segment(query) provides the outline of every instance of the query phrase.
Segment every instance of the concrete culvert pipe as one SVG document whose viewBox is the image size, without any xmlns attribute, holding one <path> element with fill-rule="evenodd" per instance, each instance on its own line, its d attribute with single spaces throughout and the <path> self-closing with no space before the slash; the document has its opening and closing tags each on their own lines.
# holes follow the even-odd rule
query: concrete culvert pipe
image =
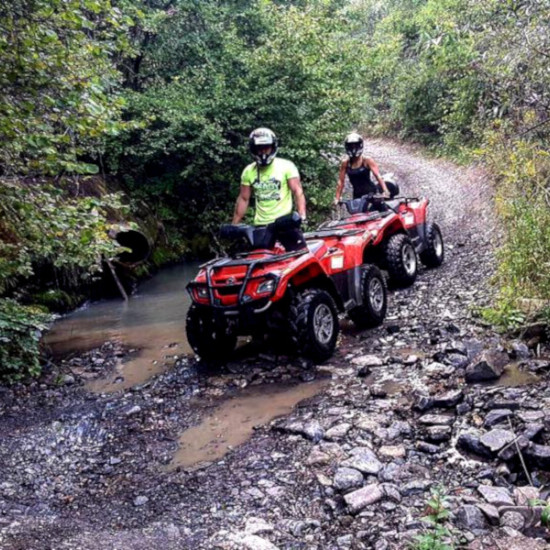
<svg viewBox="0 0 550 550">
<path fill-rule="evenodd" d="M 151 246 L 149 241 L 145 234 L 138 230 L 132 229 L 124 229 L 119 231 L 115 235 L 115 241 L 121 246 L 122 246 L 131 250 L 128 252 L 123 252 L 117 257 L 117 261 L 123 264 L 135 264 L 145 261 L 148 257 L 151 251 Z"/>
</svg>

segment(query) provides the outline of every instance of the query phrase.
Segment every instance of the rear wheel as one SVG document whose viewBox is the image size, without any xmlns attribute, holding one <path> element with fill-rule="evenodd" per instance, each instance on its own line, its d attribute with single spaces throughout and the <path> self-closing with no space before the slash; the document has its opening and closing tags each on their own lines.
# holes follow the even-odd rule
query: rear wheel
<svg viewBox="0 0 550 550">
<path fill-rule="evenodd" d="M 218 361 L 225 360 L 234 350 L 236 345 L 237 337 L 225 319 L 216 321 L 212 313 L 209 309 L 192 304 L 187 315 L 186 328 L 187 338 L 192 348 L 199 357 L 204 360 L 214 360 Z"/>
<path fill-rule="evenodd" d="M 351 309 L 348 313 L 350 319 L 360 328 L 367 328 L 377 326 L 381 324 L 385 318 L 387 307 L 387 292 L 386 283 L 384 277 L 378 268 L 373 265 L 367 264 L 363 266 L 361 279 L 362 305 Z"/>
<path fill-rule="evenodd" d="M 302 355 L 311 359 L 316 362 L 321 362 L 331 357 L 334 352 L 339 332 L 339 324 L 336 306 L 333 299 L 328 292 L 320 289 L 308 289 L 298 294 L 292 301 L 290 308 L 289 323 L 291 334 L 291 338 L 298 352 Z"/>
<path fill-rule="evenodd" d="M 418 265 L 416 252 L 411 240 L 406 234 L 395 234 L 389 238 L 386 244 L 385 255 L 390 281 L 393 285 L 401 287 L 409 286 L 414 283 L 417 275 L 417 269 Z"/>
<path fill-rule="evenodd" d="M 420 259 L 425 266 L 430 268 L 440 266 L 444 260 L 444 247 L 442 234 L 440 228 L 436 223 L 431 222 L 427 224 L 426 231 L 426 247 L 424 251 L 420 253 Z"/>
</svg>

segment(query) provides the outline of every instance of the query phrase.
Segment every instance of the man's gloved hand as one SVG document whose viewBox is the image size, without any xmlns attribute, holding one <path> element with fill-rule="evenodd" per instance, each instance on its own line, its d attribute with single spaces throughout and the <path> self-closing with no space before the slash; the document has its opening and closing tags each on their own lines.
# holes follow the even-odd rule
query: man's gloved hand
<svg viewBox="0 0 550 550">
<path fill-rule="evenodd" d="M 308 222 L 306 216 L 301 216 L 301 229 L 304 230 L 307 228 Z"/>
</svg>

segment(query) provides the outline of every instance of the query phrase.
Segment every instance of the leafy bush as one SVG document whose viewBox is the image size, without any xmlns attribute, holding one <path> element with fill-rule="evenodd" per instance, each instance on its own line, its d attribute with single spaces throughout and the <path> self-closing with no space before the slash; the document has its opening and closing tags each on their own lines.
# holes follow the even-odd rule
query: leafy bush
<svg viewBox="0 0 550 550">
<path fill-rule="evenodd" d="M 311 214 L 325 212 L 334 193 L 337 172 L 329 154 L 341 151 L 340 143 L 350 126 L 361 119 L 364 102 L 359 86 L 362 74 L 352 65 L 364 55 L 364 46 L 353 34 L 357 26 L 346 19 L 333 2 L 317 1 L 303 2 L 300 8 L 268 2 L 209 2 L 178 1 L 176 8 L 156 26 L 156 34 L 141 46 L 142 56 L 138 74 L 133 75 L 132 90 L 127 93 L 128 118 L 138 122 L 138 126 L 111 141 L 108 157 L 110 167 L 122 174 L 134 194 L 144 196 L 162 219 L 190 241 L 197 232 L 214 232 L 221 221 L 230 217 L 238 191 L 241 171 L 251 160 L 247 148 L 247 139 L 252 128 L 269 125 L 281 139 L 280 156 L 293 160 L 300 170 Z"/>
<path fill-rule="evenodd" d="M 40 338 L 50 317 L 36 308 L 21 306 L 12 300 L 0 299 L 0 379 L 9 382 L 17 381 L 29 375 L 36 375 L 40 373 L 39 346 Z"/>
<path fill-rule="evenodd" d="M 550 203 L 550 188 L 547 183 L 550 172 L 550 156 L 542 145 L 533 140 L 509 140 L 499 132 L 493 132 L 487 136 L 488 147 L 483 150 L 485 160 L 497 177 L 499 182 L 496 199 L 498 211 L 504 222 L 504 241 L 499 251 L 499 265 L 495 279 L 499 288 L 498 300 L 494 308 L 486 312 L 485 317 L 505 328 L 517 328 L 526 321 L 527 315 L 521 311 L 523 299 L 539 302 L 543 305 L 550 303 Z"/>
<path fill-rule="evenodd" d="M 29 301 L 33 304 L 46 307 L 49 312 L 56 313 L 65 313 L 74 309 L 84 301 L 85 297 L 78 294 L 72 294 L 60 289 L 52 289 L 40 292 L 31 295 Z"/>
<path fill-rule="evenodd" d="M 76 286 L 100 271 L 102 258 L 111 258 L 122 249 L 108 235 L 109 225 L 107 215 L 109 209 L 124 211 L 120 195 L 107 195 L 102 198 L 90 197 L 70 197 L 62 190 L 49 185 L 24 185 L 0 179 L 0 295 L 12 289 L 40 269 L 44 278 L 48 270 L 53 270 L 52 278 L 65 286 Z"/>
<path fill-rule="evenodd" d="M 121 126 L 119 119 L 123 101 L 115 93 L 120 76 L 113 62 L 116 56 L 129 51 L 128 30 L 133 22 L 107 0 L 14 0 L 2 3 L 3 8 L 0 17 L 0 169 L 0 175 L 14 176 L 24 174 L 97 173 L 100 167 L 81 156 L 95 154 L 103 136 L 116 134 Z"/>
</svg>

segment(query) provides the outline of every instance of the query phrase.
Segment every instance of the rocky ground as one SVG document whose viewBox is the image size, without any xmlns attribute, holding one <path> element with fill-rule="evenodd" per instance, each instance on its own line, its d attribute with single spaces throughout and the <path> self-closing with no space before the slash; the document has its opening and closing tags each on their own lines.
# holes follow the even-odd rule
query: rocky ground
<svg viewBox="0 0 550 550">
<path fill-rule="evenodd" d="M 413 288 L 391 292 L 387 321 L 375 330 L 359 332 L 345 320 L 337 354 L 327 364 L 314 368 L 297 359 L 244 353 L 217 375 L 202 371 L 193 358 L 180 359 L 173 369 L 138 387 L 110 394 L 93 394 L 84 389 L 79 375 L 108 368 L 125 352 L 114 343 L 66 362 L 60 375 L 55 369 L 33 384 L 0 389 L 0 548 L 5 549 L 329 549 L 423 549 L 452 548 L 524 550 L 550 548 L 550 535 L 545 526 L 550 488 L 550 359 L 535 334 L 526 341 L 505 341 L 481 322 L 476 310 L 490 301 L 492 291 L 489 280 L 494 268 L 494 246 L 498 238 L 489 183 L 481 170 L 459 168 L 447 162 L 425 158 L 413 149 L 381 141 L 370 143 L 369 152 L 385 170 L 395 172 L 405 194 L 428 194 L 432 217 L 440 223 L 446 240 L 446 263 L 436 270 L 423 270 Z M 251 385 L 263 388 L 268 400 L 271 388 L 283 382 L 294 384 L 327 378 L 321 393 L 297 406 L 291 414 L 256 428 L 252 437 L 220 459 L 199 468 L 167 468 L 177 448 L 179 433 L 200 421 L 217 404 Z M 439 528 L 425 520 L 437 516 Z"/>
</svg>

